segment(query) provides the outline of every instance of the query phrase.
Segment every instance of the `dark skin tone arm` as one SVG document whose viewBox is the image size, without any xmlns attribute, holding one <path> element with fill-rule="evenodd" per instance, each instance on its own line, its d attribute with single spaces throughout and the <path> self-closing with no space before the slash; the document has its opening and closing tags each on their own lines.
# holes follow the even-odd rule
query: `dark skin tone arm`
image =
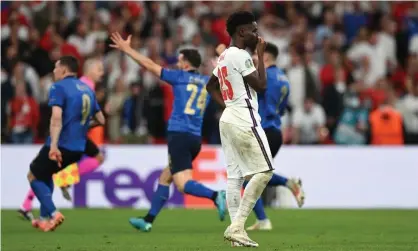
<svg viewBox="0 0 418 251">
<path fill-rule="evenodd" d="M 215 101 L 216 102 L 224 109 L 226 107 L 221 94 L 220 90 L 220 86 L 218 78 L 214 75 L 212 74 L 206 86 L 206 90 Z"/>
<path fill-rule="evenodd" d="M 266 45 L 265 41 L 260 37 L 258 37 L 258 41 L 256 49 L 258 58 L 258 69 L 250 74 L 244 77 L 244 81 L 250 85 L 254 90 L 258 92 L 262 92 L 266 90 L 267 86 L 266 74 L 263 57 L 264 52 Z"/>
</svg>

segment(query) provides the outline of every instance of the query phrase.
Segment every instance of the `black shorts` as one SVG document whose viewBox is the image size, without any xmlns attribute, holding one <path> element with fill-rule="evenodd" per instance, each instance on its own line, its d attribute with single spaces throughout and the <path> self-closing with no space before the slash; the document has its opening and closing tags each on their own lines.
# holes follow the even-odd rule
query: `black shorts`
<svg viewBox="0 0 418 251">
<path fill-rule="evenodd" d="M 99 149 L 97 145 L 92 141 L 88 138 L 87 139 L 84 154 L 90 157 L 96 157 L 99 153 Z"/>
<path fill-rule="evenodd" d="M 283 143 L 283 140 L 281 131 L 282 130 L 271 127 L 269 128 L 264 129 L 269 145 L 273 159 L 276 156 Z"/>
<path fill-rule="evenodd" d="M 169 165 L 172 174 L 188 169 L 192 169 L 192 161 L 196 158 L 199 153 L 201 149 L 201 137 L 189 133 L 183 132 L 168 132 L 167 136 L 168 140 Z"/>
<path fill-rule="evenodd" d="M 62 154 L 62 162 L 61 169 L 58 165 L 56 161 L 49 160 L 49 155 L 50 147 L 43 146 L 38 154 L 35 158 L 30 165 L 30 170 L 35 177 L 39 180 L 49 181 L 55 173 L 60 171 L 69 165 L 79 161 L 83 154 L 83 152 L 73 151 L 68 150 L 63 148 L 59 148 Z"/>
</svg>

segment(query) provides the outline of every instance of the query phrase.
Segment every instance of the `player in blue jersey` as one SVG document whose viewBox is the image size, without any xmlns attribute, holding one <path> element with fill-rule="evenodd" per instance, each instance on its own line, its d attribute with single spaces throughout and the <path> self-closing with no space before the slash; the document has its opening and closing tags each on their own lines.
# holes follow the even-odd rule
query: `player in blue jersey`
<svg viewBox="0 0 418 251">
<path fill-rule="evenodd" d="M 96 100 L 94 92 L 85 84 L 77 78 L 77 74 L 79 66 L 76 58 L 69 56 L 65 56 L 56 62 L 54 72 L 55 83 L 51 87 L 49 95 L 49 106 L 52 107 L 52 114 L 50 124 L 50 135 L 38 154 L 30 165 L 30 170 L 27 176 L 31 187 L 41 204 L 40 213 L 40 220 L 36 219 L 32 221 L 33 226 L 46 232 L 54 230 L 58 226 L 64 221 L 64 217 L 56 208 L 52 200 L 52 195 L 54 188 L 52 176 L 67 166 L 80 160 L 85 150 L 87 130 L 91 126 L 99 124 L 104 124 L 104 117 Z M 95 117 L 95 120 L 92 124 L 91 117 Z"/>
<path fill-rule="evenodd" d="M 261 125 L 266 134 L 267 138 L 273 158 L 276 156 L 283 142 L 281 130 L 281 118 L 284 114 L 287 106 L 290 88 L 289 82 L 284 72 L 275 65 L 279 52 L 277 47 L 271 43 L 267 43 L 263 57 L 264 64 L 266 68 L 267 80 L 267 87 L 266 91 L 258 93 L 259 113 L 261 117 Z M 304 193 L 302 188 L 300 179 L 290 179 L 274 173 L 267 186 L 284 186 L 290 189 L 296 200 L 299 207 L 303 206 L 304 200 Z M 271 230 L 272 226 L 270 221 L 266 216 L 261 197 L 256 203 L 253 209 L 257 218 L 257 222 L 253 225 L 247 228 L 247 230 Z"/>
<path fill-rule="evenodd" d="M 279 52 L 277 47 L 271 43 L 266 43 L 266 47 L 263 56 L 263 61 L 266 69 L 267 79 L 267 89 L 263 92 L 258 92 L 259 113 L 261 118 L 261 125 L 266 134 L 273 159 L 277 154 L 283 142 L 281 130 L 281 118 L 284 114 L 287 106 L 290 89 L 289 81 L 283 71 L 275 65 Z M 290 179 L 274 173 L 267 186 L 284 186 L 290 189 L 296 200 L 299 207 L 303 206 L 304 200 L 304 192 L 302 188 L 300 179 Z M 261 197 L 256 203 L 253 209 L 256 215 L 257 219 L 255 224 L 247 228 L 247 230 L 271 230 L 272 226 L 271 222 L 266 216 Z M 219 56 L 227 47 L 221 43 L 216 50 Z M 254 64 L 257 68 L 257 56 L 253 57 Z M 248 182 L 245 182 L 244 185 L 245 187 Z"/>
<path fill-rule="evenodd" d="M 179 191 L 183 193 L 199 197 L 211 199 L 214 203 L 218 210 L 220 220 L 224 221 L 226 210 L 226 204 L 225 191 L 214 191 L 206 187 L 200 183 L 192 179 L 192 162 L 199 153 L 201 148 L 201 130 L 204 112 L 210 98 L 207 94 L 205 86 L 208 81 L 208 76 L 200 75 L 197 70 L 201 64 L 201 58 L 197 50 L 191 49 L 187 49 L 180 51 L 177 65 L 180 70 L 172 70 L 166 69 L 157 64 L 153 61 L 131 48 L 130 43 L 131 35 L 125 40 L 117 33 L 113 33 L 111 37 L 114 44 L 110 46 L 119 49 L 128 55 L 144 68 L 172 86 L 174 95 L 173 111 L 170 118 L 167 131 L 169 159 L 169 165 L 162 172 L 159 179 L 159 184 L 151 202 L 151 208 L 145 217 L 131 218 L 129 221 L 133 227 L 146 232 L 151 230 L 153 222 L 169 197 L 169 186 L 173 182 Z"/>
</svg>

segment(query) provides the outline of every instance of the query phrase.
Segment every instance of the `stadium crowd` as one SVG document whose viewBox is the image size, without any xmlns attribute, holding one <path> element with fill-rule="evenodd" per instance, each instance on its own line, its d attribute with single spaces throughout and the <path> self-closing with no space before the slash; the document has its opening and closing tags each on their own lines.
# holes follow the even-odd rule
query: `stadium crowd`
<svg viewBox="0 0 418 251">
<path fill-rule="evenodd" d="M 225 28 L 226 19 L 231 12 L 240 9 L 252 11 L 257 17 L 260 34 L 279 48 L 278 66 L 285 70 L 291 84 L 290 105 L 283 121 L 283 130 L 285 142 L 295 144 L 341 144 L 345 145 L 384 144 L 418 144 L 418 2 L 223 2 L 182 2 L 178 1 L 160 2 L 107 2 L 103 1 L 83 2 L 68 1 L 60 2 L 45 1 L 9 2 L 1 1 L 1 95 L 2 143 L 27 143 L 42 142 L 48 134 L 50 110 L 47 104 L 48 91 L 53 81 L 51 74 L 56 60 L 63 55 L 74 55 L 82 64 L 87 58 L 98 57 L 104 59 L 105 77 L 96 87 L 96 95 L 108 118 L 105 137 L 108 143 L 164 143 L 166 126 L 171 110 L 173 98 L 170 86 L 152 76 L 124 54 L 109 47 L 110 41 L 109 34 L 118 31 L 125 35 L 132 34 L 132 47 L 166 67 L 176 67 L 177 51 L 183 48 L 196 48 L 203 57 L 202 72 L 210 75 L 216 58 L 215 48 L 219 44 L 229 44 L 229 38 Z M 204 141 L 211 144 L 220 144 L 218 122 L 222 110 L 212 101 L 207 108 L 203 129 Z"/>
</svg>

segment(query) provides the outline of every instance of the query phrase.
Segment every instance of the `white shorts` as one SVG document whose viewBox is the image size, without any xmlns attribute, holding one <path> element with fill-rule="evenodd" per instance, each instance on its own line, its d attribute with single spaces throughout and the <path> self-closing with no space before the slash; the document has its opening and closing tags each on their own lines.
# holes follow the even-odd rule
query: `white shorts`
<svg viewBox="0 0 418 251">
<path fill-rule="evenodd" d="M 259 173 L 273 170 L 272 163 L 272 157 L 267 138 L 264 131 L 261 127 L 257 127 L 239 126 L 228 123 L 222 122 L 219 123 L 220 127 L 220 133 L 222 146 L 226 160 L 227 168 L 227 177 L 236 179 Z"/>
</svg>

